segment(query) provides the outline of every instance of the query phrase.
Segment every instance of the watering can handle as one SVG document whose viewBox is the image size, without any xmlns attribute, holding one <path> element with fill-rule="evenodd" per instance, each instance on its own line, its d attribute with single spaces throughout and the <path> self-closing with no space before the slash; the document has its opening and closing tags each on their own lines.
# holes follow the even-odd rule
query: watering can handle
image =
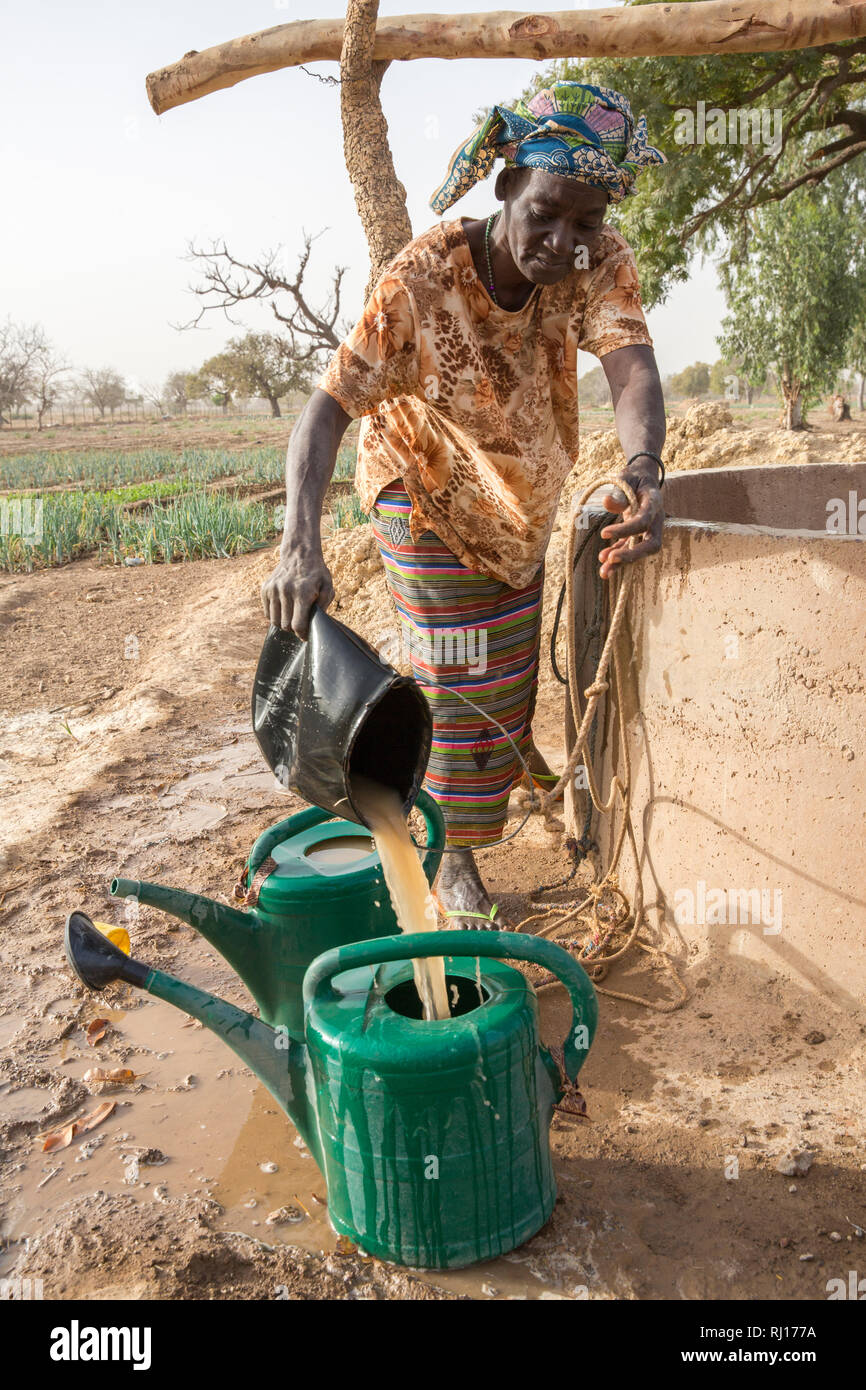
<svg viewBox="0 0 866 1390">
<path fill-rule="evenodd" d="M 427 881 L 431 886 L 439 866 L 445 841 L 446 829 L 443 815 L 436 801 L 422 788 L 418 793 L 415 804 L 424 819 L 426 830 L 426 851 L 423 856 L 422 865 Z"/>
<path fill-rule="evenodd" d="M 312 806 L 281 821 L 264 832 L 256 841 L 250 853 L 247 872 L 247 884 L 252 884 L 258 870 L 274 849 L 292 835 L 297 834 L 319 824 L 336 818 L 336 813 Z M 416 804 L 425 821 L 427 840 L 427 847 L 422 862 L 427 881 L 431 884 L 439 864 L 445 839 L 445 823 L 438 805 L 430 795 L 422 789 L 418 793 Z"/>
<path fill-rule="evenodd" d="M 283 820 L 262 833 L 253 845 L 248 861 L 247 882 L 251 884 L 259 868 L 270 855 L 275 847 L 285 841 L 290 836 L 301 832 L 316 825 L 335 818 L 334 813 L 312 806 Z"/>
<path fill-rule="evenodd" d="M 554 973 L 567 988 L 572 1004 L 572 1020 L 563 1047 L 565 1071 L 570 1081 L 575 1082 L 595 1034 L 598 1016 L 597 997 L 592 983 L 583 968 L 562 948 L 542 938 L 501 931 L 471 931 L 449 932 L 432 931 L 387 937 L 336 947 L 318 956 L 307 969 L 303 984 L 304 1007 L 307 1011 L 313 1001 L 334 993 L 331 982 L 334 975 L 356 968 L 387 962 L 439 956 L 506 958 L 522 960 L 540 965 Z"/>
</svg>

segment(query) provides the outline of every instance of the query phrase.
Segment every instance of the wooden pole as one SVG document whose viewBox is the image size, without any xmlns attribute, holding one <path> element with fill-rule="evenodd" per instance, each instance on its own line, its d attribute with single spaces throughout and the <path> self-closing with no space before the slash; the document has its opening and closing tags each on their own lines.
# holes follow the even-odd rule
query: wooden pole
<svg viewBox="0 0 866 1390">
<path fill-rule="evenodd" d="M 662 4 L 543 14 L 502 11 L 468 14 L 429 14 L 379 18 L 371 57 L 378 61 L 442 58 L 525 58 L 540 62 L 556 58 L 594 56 L 677 56 L 793 50 L 866 37 L 866 0 L 702 0 L 698 3 Z M 339 61 L 343 43 L 344 19 L 292 21 L 200 51 L 191 50 L 176 62 L 149 75 L 146 84 L 151 105 L 158 114 L 260 74 L 315 61 Z"/>
</svg>

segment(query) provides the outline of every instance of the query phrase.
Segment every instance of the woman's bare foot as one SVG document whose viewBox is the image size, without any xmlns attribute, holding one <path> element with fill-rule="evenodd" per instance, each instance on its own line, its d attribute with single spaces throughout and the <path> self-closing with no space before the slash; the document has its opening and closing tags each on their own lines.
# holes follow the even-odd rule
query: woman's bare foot
<svg viewBox="0 0 866 1390">
<path fill-rule="evenodd" d="M 489 920 L 493 905 L 483 884 L 471 849 L 449 852 L 444 855 L 435 887 L 435 895 L 442 910 L 458 913 L 478 913 Z M 446 918 L 449 926 L 461 930 L 474 929 L 513 930 L 513 924 L 499 907 L 492 921 L 484 921 L 478 917 L 457 915 Z"/>
</svg>

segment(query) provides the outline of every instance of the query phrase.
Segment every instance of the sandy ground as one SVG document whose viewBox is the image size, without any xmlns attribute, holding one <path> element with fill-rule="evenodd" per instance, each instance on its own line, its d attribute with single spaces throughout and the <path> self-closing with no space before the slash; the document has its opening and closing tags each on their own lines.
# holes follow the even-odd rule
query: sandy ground
<svg viewBox="0 0 866 1390">
<path fill-rule="evenodd" d="M 20 423 L 0 431 L 0 450 L 3 456 L 18 456 L 37 452 L 106 450 L 130 452 L 140 449 L 223 448 L 229 450 L 258 445 L 285 444 L 290 431 L 293 415 L 277 419 L 266 417 L 250 418 L 231 416 L 197 416 L 162 419 L 101 421 L 51 426 L 39 431 L 33 426 L 24 429 Z"/>
<path fill-rule="evenodd" d="M 827 1280 L 863 1267 L 866 1190 L 863 1136 L 865 1023 L 780 978 L 756 977 L 742 959 L 697 954 L 678 962 L 691 996 L 683 1010 L 666 1014 L 603 998 L 599 1033 L 581 1079 L 590 1119 L 556 1117 L 551 1135 L 560 1197 L 549 1225 L 514 1255 L 456 1274 L 418 1275 L 340 1251 L 324 1217 L 322 1178 L 274 1102 L 218 1040 L 167 1006 L 122 988 L 98 1003 L 72 977 L 62 953 L 62 921 L 72 907 L 130 929 L 135 956 L 246 1006 L 248 996 L 222 960 L 190 929 L 147 907 L 129 919 L 107 891 L 115 873 L 185 887 L 228 901 L 238 867 L 259 832 L 301 804 L 276 788 L 249 730 L 248 695 L 265 628 L 256 593 L 272 562 L 268 552 L 233 559 L 129 570 L 83 562 L 28 576 L 0 576 L 0 779 L 4 808 L 0 854 L 0 1048 L 0 1274 L 42 1279 L 45 1298 L 546 1298 L 825 1299 Z M 396 624 L 368 527 L 326 541 L 338 593 L 333 612 L 374 642 Z M 534 910 L 527 888 L 559 879 L 568 870 L 564 851 L 534 816 L 518 839 L 481 859 L 495 897 L 522 917 Z M 681 467 L 771 456 L 778 440 L 741 437 L 697 413 L 680 441 Z M 93 1095 L 82 1077 L 91 1066 L 130 1068 L 138 1079 L 110 1094 L 117 1108 L 101 1126 L 59 1151 L 43 1153 L 37 1134 L 89 1113 L 106 1095 Z M 536 739 L 554 764 L 561 758 L 562 695 L 544 665 Z M 669 985 L 641 959 L 620 966 L 607 984 L 664 1002 Z M 544 1040 L 559 1042 L 568 1022 L 562 991 L 541 994 Z M 562 574 L 563 534 L 557 532 L 547 559 L 547 624 Z M 792 1148 L 815 1155 L 807 1176 L 784 1176 L 775 1165 Z M 96 1016 L 110 1020 L 103 1042 L 89 1047 L 84 1030 Z M 599 467 L 608 445 L 596 435 L 584 462 Z M 283 1207 L 292 1219 L 268 1224 L 267 1216 Z"/>
</svg>

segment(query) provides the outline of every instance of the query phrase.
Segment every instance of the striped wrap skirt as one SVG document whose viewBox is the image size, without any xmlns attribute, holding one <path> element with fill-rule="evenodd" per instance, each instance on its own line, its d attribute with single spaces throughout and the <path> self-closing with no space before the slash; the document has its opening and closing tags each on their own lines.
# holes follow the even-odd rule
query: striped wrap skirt
<svg viewBox="0 0 866 1390">
<path fill-rule="evenodd" d="M 509 794 L 523 772 L 511 743 L 497 724 L 506 729 L 525 757 L 531 738 L 531 722 L 536 699 L 543 590 L 543 566 L 530 584 L 517 590 L 462 565 L 431 530 L 414 542 L 409 533 L 410 498 L 399 481 L 379 492 L 372 514 L 372 528 L 383 559 L 387 581 L 400 618 L 402 651 L 433 710 L 433 743 L 424 785 L 443 811 L 449 847 L 480 847 L 502 838 Z M 478 708 L 474 709 L 453 692 L 458 691 Z"/>
</svg>

